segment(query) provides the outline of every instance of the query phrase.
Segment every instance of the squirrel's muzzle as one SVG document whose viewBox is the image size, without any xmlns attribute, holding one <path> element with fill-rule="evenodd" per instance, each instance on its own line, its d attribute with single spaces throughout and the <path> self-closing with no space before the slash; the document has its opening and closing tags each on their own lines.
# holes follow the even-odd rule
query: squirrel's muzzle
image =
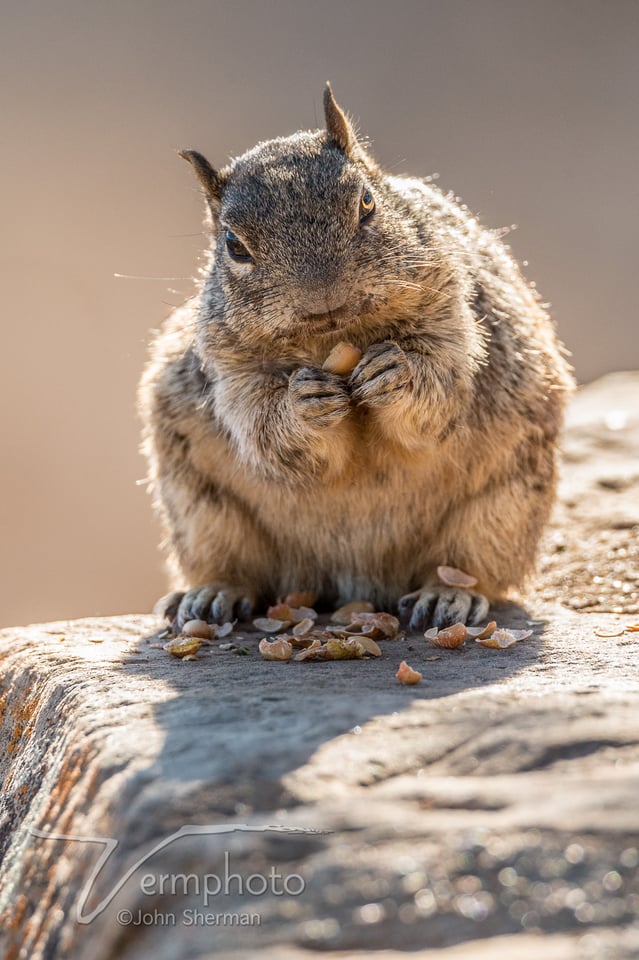
<svg viewBox="0 0 639 960">
<path fill-rule="evenodd" d="M 308 297 L 300 298 L 298 302 L 298 306 L 300 313 L 306 316 L 325 315 L 338 310 L 346 304 L 346 299 L 341 292 L 324 296 L 320 295 L 313 297 Z"/>
<path fill-rule="evenodd" d="M 299 283 L 295 299 L 297 308 L 300 313 L 307 316 L 324 315 L 338 310 L 346 304 L 350 291 L 350 286 L 339 279 L 332 270 L 329 276 L 325 270 L 320 278 L 315 276 Z"/>
</svg>

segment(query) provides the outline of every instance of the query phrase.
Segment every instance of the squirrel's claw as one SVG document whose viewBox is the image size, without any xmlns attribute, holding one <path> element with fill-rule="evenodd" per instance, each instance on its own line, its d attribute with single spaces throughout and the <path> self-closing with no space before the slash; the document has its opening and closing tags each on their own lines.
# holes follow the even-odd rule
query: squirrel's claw
<svg viewBox="0 0 639 960">
<path fill-rule="evenodd" d="M 293 373 L 289 381 L 289 393 L 295 413 L 303 420 L 322 426 L 340 421 L 348 414 L 350 407 L 350 399 L 348 390 L 342 378 L 325 370 L 308 367 L 303 367 Z"/>
<path fill-rule="evenodd" d="M 236 617 L 241 620 L 248 619 L 253 611 L 255 599 L 252 593 L 242 588 L 219 584 L 208 584 L 188 590 L 184 593 L 175 592 L 163 598 L 156 605 L 154 612 L 159 613 L 171 621 L 173 632 L 178 634 L 186 623 L 191 620 L 202 620 L 219 623 L 228 622 Z"/>
<path fill-rule="evenodd" d="M 395 393 L 409 384 L 412 378 L 409 364 L 404 351 L 393 343 L 384 342 L 371 345 L 353 371 L 349 381 L 353 398 L 357 403 L 374 404 L 384 403 L 393 399 Z"/>
<path fill-rule="evenodd" d="M 422 630 L 431 626 L 441 629 L 451 626 L 455 623 L 474 625 L 484 620 L 489 608 L 489 602 L 483 595 L 459 588 L 440 586 L 427 586 L 422 589 L 406 595 L 401 598 L 398 605 L 401 619 L 407 620 L 410 614 L 409 630 Z"/>
</svg>

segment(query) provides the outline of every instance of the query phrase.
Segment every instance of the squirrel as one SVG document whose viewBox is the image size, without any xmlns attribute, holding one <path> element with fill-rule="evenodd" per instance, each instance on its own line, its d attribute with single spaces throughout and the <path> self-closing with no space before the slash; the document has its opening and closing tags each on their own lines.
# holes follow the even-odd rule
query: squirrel
<svg viewBox="0 0 639 960">
<path fill-rule="evenodd" d="M 244 617 L 290 591 L 313 590 L 327 606 L 366 598 L 380 609 L 397 609 L 412 630 L 485 620 L 490 604 L 520 585 L 534 566 L 537 546 L 555 494 L 557 441 L 566 399 L 573 386 L 571 371 L 546 308 L 495 231 L 484 229 L 460 202 L 423 179 L 387 174 L 377 165 L 327 84 L 324 94 L 325 128 L 263 142 L 219 170 L 193 149 L 179 154 L 191 163 L 207 204 L 211 244 L 195 295 L 169 317 L 154 342 L 139 390 L 144 450 L 150 465 L 149 481 L 163 524 L 174 591 L 163 608 L 177 630 L 191 618 L 221 621 Z M 361 358 L 350 374 L 341 375 L 322 367 L 329 353 L 341 341 L 360 349 Z M 473 591 L 444 585 L 436 576 L 439 564 L 460 568 L 478 580 Z"/>
</svg>

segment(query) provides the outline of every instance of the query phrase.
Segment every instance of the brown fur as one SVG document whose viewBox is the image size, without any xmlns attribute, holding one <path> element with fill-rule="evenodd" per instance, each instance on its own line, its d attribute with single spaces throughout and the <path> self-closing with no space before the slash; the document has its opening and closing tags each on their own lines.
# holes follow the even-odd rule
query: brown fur
<svg viewBox="0 0 639 960">
<path fill-rule="evenodd" d="M 413 590 L 413 625 L 449 620 L 444 609 L 471 620 L 479 608 L 433 586 L 437 564 L 457 566 L 477 576 L 479 590 L 492 600 L 520 583 L 533 566 L 537 544 L 554 497 L 556 441 L 571 377 L 546 309 L 524 279 L 506 247 L 454 200 L 421 180 L 385 175 L 364 150 L 329 90 L 326 96 L 327 129 L 262 143 L 219 172 L 198 154 L 186 151 L 204 188 L 211 217 L 212 247 L 197 295 L 171 316 L 155 341 L 139 392 L 155 503 L 162 516 L 173 584 L 183 590 L 212 583 L 231 597 L 265 601 L 293 589 L 316 589 L 328 603 L 366 597 L 386 608 Z M 341 378 L 320 369 L 332 346 L 345 339 L 365 353 L 351 377 Z M 255 262 L 235 262 L 224 247 L 227 228 L 243 242 Z M 359 199 L 365 187 L 377 202 L 374 214 L 360 226 Z"/>
</svg>

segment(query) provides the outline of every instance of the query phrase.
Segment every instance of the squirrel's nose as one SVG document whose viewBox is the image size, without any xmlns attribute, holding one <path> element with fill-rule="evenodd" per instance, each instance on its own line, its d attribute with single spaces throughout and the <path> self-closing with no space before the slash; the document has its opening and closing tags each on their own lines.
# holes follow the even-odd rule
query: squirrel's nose
<svg viewBox="0 0 639 960">
<path fill-rule="evenodd" d="M 298 307 L 304 314 L 311 315 L 318 315 L 325 314 L 340 309 L 346 302 L 347 297 L 343 289 L 336 287 L 312 290 L 307 289 L 299 294 L 298 301 Z"/>
</svg>

